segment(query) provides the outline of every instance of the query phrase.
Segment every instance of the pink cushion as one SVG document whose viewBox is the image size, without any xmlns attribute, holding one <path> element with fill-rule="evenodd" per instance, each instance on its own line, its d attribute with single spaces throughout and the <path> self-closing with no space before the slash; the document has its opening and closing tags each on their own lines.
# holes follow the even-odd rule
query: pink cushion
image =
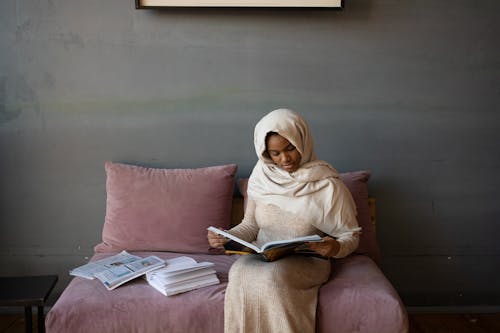
<svg viewBox="0 0 500 333">
<path fill-rule="evenodd" d="M 113 252 L 121 250 L 140 251 L 167 251 L 191 253 L 206 253 L 209 247 L 206 239 L 207 227 L 212 225 L 228 228 L 230 224 L 234 177 L 237 168 L 235 164 L 195 169 L 156 169 L 110 162 L 105 162 L 107 178 L 106 186 L 107 196 L 106 216 L 102 234 L 102 242 L 95 247 L 95 252 Z"/>
<path fill-rule="evenodd" d="M 89 280 L 77 277 L 73 278 L 68 286 L 47 314 L 45 323 L 47 332 L 58 333 L 118 332 L 122 333 L 135 332 L 147 333 L 166 332 L 188 332 L 223 333 L 224 313 L 224 295 L 228 279 L 228 273 L 232 264 L 239 256 L 197 254 L 189 256 L 196 260 L 213 262 L 221 283 L 167 298 L 149 286 L 144 279 L 136 279 L 110 292 L 97 280 Z M 378 267 L 368 257 L 356 255 L 335 261 L 331 278 L 320 288 L 318 301 L 316 333 L 329 332 L 344 333 L 361 332 L 408 332 L 408 323 L 405 308 L 397 293 Z M 183 255 L 164 252 L 134 252 L 140 256 L 155 255 L 163 259 L 169 259 Z M 106 258 L 105 254 L 95 254 L 91 261 Z"/>
<path fill-rule="evenodd" d="M 371 223 L 368 200 L 368 188 L 367 184 L 371 174 L 369 171 L 355 171 L 357 172 L 342 173 L 340 176 L 342 180 L 351 193 L 356 204 L 358 217 L 358 222 L 362 230 L 360 237 L 360 242 L 358 248 L 354 253 L 365 254 L 371 257 L 374 261 L 379 262 L 380 258 L 380 253 L 376 239 L 375 226 Z M 241 194 L 246 198 L 246 194 L 248 179 L 244 178 L 242 179 L 238 179 L 237 183 Z"/>
<path fill-rule="evenodd" d="M 380 258 L 380 253 L 376 237 L 376 229 L 370 218 L 370 214 L 368 201 L 369 197 L 368 188 L 368 182 L 372 173 L 368 171 L 355 171 L 357 172 L 342 173 L 340 176 L 342 180 L 351 193 L 356 204 L 357 210 L 358 223 L 362 229 L 358 248 L 355 252 L 359 254 L 365 254 L 371 257 L 374 261 L 379 262 Z"/>
</svg>

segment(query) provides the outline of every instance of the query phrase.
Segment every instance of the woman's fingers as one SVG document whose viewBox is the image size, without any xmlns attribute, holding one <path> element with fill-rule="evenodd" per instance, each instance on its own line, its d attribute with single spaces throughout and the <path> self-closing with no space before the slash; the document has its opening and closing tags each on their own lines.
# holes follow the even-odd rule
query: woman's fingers
<svg viewBox="0 0 500 333">
<path fill-rule="evenodd" d="M 322 242 L 309 242 L 308 244 L 310 249 L 326 257 L 330 257 L 336 255 L 340 249 L 340 245 L 334 238 L 330 237 L 324 237 Z"/>
<path fill-rule="evenodd" d="M 208 231 L 207 236 L 208 241 L 211 247 L 216 248 L 221 248 L 225 244 L 226 240 L 223 236 L 217 234 L 210 231 Z"/>
</svg>

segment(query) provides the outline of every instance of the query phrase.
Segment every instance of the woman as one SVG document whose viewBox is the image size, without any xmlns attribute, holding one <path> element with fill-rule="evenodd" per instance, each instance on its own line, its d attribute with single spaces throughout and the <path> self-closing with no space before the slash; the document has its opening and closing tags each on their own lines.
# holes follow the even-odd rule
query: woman
<svg viewBox="0 0 500 333">
<path fill-rule="evenodd" d="M 228 232 L 250 242 L 254 242 L 259 246 L 269 241 L 315 234 L 323 236 L 323 242 L 309 243 L 309 248 L 323 256 L 339 258 L 346 256 L 357 248 L 359 228 L 357 223 L 355 205 L 349 192 L 340 179 L 336 170 L 329 164 L 316 158 L 313 147 L 313 140 L 305 120 L 293 111 L 285 109 L 278 109 L 263 117 L 255 127 L 254 142 L 257 155 L 259 159 L 250 176 L 248 186 L 248 201 L 243 221 Z M 240 257 L 232 266 L 229 273 L 229 281 L 225 296 L 225 332 L 314 332 L 318 291 L 320 286 L 329 279 L 331 261 L 311 256 L 292 255 L 273 262 L 262 261 L 258 256 L 249 255 Z M 210 231 L 207 236 L 211 247 L 222 247 L 227 240 Z"/>
</svg>

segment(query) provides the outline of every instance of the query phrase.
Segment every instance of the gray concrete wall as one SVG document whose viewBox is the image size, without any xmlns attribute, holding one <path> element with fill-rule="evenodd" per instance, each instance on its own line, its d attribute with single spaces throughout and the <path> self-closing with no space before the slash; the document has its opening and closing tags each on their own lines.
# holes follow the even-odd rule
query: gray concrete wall
<svg viewBox="0 0 500 333">
<path fill-rule="evenodd" d="M 371 193 L 378 201 L 378 236 L 384 257 L 383 268 L 408 305 L 432 305 L 479 306 L 500 304 L 499 260 L 500 200 L 500 1 L 420 0 L 346 0 L 345 10 L 174 9 L 170 10 L 134 10 L 134 1 L 4 0 L 0 2 L 0 267 L 1 275 L 60 273 L 59 293 L 68 281 L 67 270 L 86 261 L 99 239 L 105 213 L 105 177 L 103 166 L 106 159 L 158 167 L 195 167 L 234 162 L 240 166 L 238 176 L 247 176 L 255 161 L 252 141 L 253 125 L 262 115 L 278 107 L 290 107 L 300 112 L 309 120 L 317 145 L 318 155 L 343 171 L 372 169 Z"/>
</svg>

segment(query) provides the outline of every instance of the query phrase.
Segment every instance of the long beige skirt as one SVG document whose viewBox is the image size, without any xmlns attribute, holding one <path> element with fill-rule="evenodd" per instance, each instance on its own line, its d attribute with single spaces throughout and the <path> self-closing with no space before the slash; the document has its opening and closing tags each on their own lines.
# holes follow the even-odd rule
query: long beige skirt
<svg viewBox="0 0 500 333">
<path fill-rule="evenodd" d="M 295 332 L 299 333 L 314 332 L 315 328 L 317 301 L 319 287 L 327 280 L 330 274 L 330 261 L 324 259 L 294 255 L 272 262 L 266 262 L 255 255 L 244 255 L 233 264 L 229 273 L 229 281 L 225 296 L 224 317 L 224 332 L 229 333 L 237 332 L 246 333 L 256 332 L 261 333 L 285 333 Z"/>
</svg>

